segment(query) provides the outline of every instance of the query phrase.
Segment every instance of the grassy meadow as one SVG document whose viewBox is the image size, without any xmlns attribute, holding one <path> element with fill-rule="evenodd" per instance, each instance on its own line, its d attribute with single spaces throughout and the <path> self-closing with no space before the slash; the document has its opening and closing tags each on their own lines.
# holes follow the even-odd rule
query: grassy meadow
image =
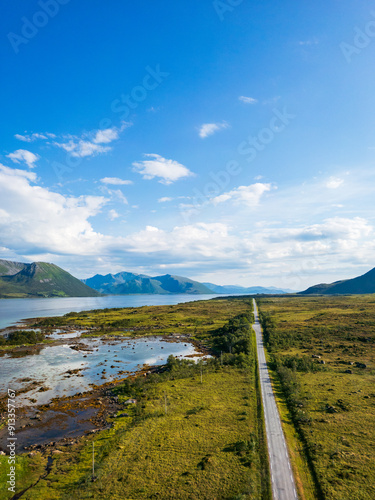
<svg viewBox="0 0 375 500">
<path fill-rule="evenodd" d="M 286 433 L 300 486 L 301 497 L 308 499 L 320 498 L 336 500 L 372 500 L 375 495 L 375 296 L 370 296 L 331 297 L 287 297 L 263 298 L 258 301 L 268 349 L 268 355 Z"/>
<path fill-rule="evenodd" d="M 37 321 L 34 326 L 39 327 L 46 331 L 53 327 L 75 327 L 84 329 L 89 327 L 90 331 L 86 336 L 101 335 L 123 335 L 132 337 L 152 335 L 167 335 L 172 334 L 187 335 L 192 339 L 212 341 L 212 331 L 223 326 L 230 319 L 241 313 L 252 311 L 252 304 L 250 299 L 238 300 L 215 299 L 190 302 L 176 305 L 158 306 L 151 306 L 93 310 L 76 313 L 72 312 L 60 317 L 45 318 Z"/>
</svg>

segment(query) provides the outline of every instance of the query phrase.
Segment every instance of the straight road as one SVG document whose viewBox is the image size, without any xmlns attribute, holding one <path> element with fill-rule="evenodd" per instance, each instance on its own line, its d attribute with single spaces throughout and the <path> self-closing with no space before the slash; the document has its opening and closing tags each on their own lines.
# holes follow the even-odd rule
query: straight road
<svg viewBox="0 0 375 500">
<path fill-rule="evenodd" d="M 257 352 L 258 358 L 260 382 L 263 403 L 269 458 L 270 462 L 273 500 L 297 500 L 298 498 L 285 439 L 282 429 L 281 423 L 273 391 L 266 361 L 261 328 L 256 303 L 253 298 L 255 322 L 253 326 L 256 334 Z"/>
</svg>

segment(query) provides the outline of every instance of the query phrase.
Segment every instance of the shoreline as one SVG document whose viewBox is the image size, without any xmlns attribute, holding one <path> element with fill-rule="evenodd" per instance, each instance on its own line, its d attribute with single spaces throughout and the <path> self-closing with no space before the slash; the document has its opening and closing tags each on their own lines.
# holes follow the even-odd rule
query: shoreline
<svg viewBox="0 0 375 500">
<path fill-rule="evenodd" d="M 130 372 L 121 371 L 115 375 L 115 379 L 99 384 L 93 384 L 92 389 L 67 396 L 56 397 L 46 403 L 33 406 L 25 404 L 17 408 L 17 424 L 16 433 L 18 440 L 18 453 L 52 452 L 62 446 L 77 444 L 82 437 L 94 433 L 111 428 L 118 412 L 123 409 L 126 413 L 126 405 L 119 403 L 112 390 L 128 378 L 136 378 L 163 371 L 166 364 L 149 366 L 145 364 L 140 369 Z M 68 340 L 70 344 L 78 345 L 90 337 L 75 337 L 67 339 L 55 339 L 51 342 L 17 346 L 7 349 L 0 350 L 0 356 L 10 353 L 32 353 L 45 347 L 65 344 Z M 185 335 L 156 335 L 151 336 L 173 343 L 189 343 L 195 348 L 196 354 L 188 356 L 189 360 L 193 357 L 200 358 L 213 354 L 210 350 L 197 341 Z M 2 455 L 6 450 L 6 420 L 3 416 L 0 431 L 0 451 Z M 98 337 L 103 341 L 124 340 L 139 340 L 150 337 L 150 335 L 136 337 L 122 336 L 103 336 Z M 22 390 L 18 391 L 18 396 L 32 390 L 32 385 L 36 383 L 31 381 Z M 5 410 L 7 398 L 5 394 L 0 400 L 0 409 Z"/>
</svg>

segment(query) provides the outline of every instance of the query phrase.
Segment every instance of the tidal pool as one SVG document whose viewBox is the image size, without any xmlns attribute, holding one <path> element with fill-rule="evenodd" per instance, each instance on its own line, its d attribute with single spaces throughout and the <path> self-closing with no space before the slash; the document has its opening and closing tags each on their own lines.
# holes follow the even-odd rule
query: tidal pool
<svg viewBox="0 0 375 500">
<path fill-rule="evenodd" d="M 159 337 L 148 337 L 137 339 L 130 339 L 126 338 L 118 339 L 89 338 L 79 339 L 79 343 L 66 341 L 63 345 L 43 346 L 39 349 L 20 357 L 15 353 L 6 354 L 1 358 L 0 391 L 0 396 L 4 396 L 10 388 L 16 392 L 16 406 L 47 404 L 52 398 L 77 394 L 92 389 L 92 384 L 100 385 L 119 377 L 124 377 L 129 373 L 133 373 L 144 365 L 158 365 L 165 364 L 169 355 L 180 357 L 191 356 L 198 353 L 193 345 L 185 341 L 168 341 Z"/>
</svg>

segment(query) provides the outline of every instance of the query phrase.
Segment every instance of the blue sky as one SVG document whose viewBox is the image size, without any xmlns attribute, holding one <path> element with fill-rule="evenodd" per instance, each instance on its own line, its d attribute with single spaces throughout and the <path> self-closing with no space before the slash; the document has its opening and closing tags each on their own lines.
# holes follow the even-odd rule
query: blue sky
<svg viewBox="0 0 375 500">
<path fill-rule="evenodd" d="M 374 216 L 375 92 L 375 2 L 366 1 L 252 1 L 248 0 L 135 2 L 83 0 L 14 1 L 1 5 L 1 77 L 0 258 L 25 261 L 42 260 L 56 263 L 80 278 L 124 270 L 154 275 L 171 273 L 220 284 L 270 285 L 299 289 L 320 282 L 355 276 L 374 267 Z"/>
</svg>

